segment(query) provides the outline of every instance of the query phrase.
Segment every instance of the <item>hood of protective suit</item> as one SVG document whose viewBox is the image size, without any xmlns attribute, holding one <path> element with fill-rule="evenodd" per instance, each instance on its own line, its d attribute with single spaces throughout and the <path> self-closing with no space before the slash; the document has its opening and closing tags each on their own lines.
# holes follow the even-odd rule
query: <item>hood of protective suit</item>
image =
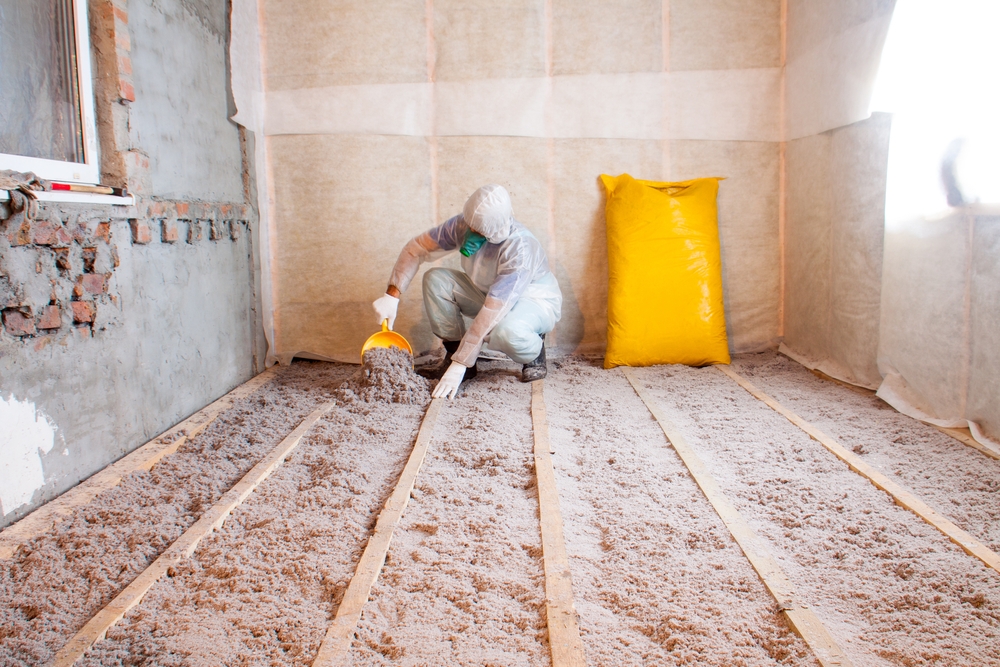
<svg viewBox="0 0 1000 667">
<path fill-rule="evenodd" d="M 481 187 L 472 194 L 463 207 L 463 216 L 466 223 L 474 231 L 486 237 L 488 243 L 501 243 L 510 236 L 513 218 L 511 200 L 509 194 L 503 186 L 492 184 Z"/>
</svg>

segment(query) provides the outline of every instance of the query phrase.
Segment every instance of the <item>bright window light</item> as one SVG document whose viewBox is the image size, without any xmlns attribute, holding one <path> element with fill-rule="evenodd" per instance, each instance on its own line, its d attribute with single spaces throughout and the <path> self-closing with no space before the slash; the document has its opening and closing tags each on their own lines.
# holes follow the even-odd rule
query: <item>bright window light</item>
<svg viewBox="0 0 1000 667">
<path fill-rule="evenodd" d="M 954 162 L 953 179 L 964 203 L 1000 203 L 1000 38 L 1000 3 L 995 0 L 898 0 L 884 50 L 872 102 L 872 110 L 894 113 L 890 146 L 885 222 L 891 227 L 913 219 L 941 213 L 949 209 L 947 177 L 942 175 L 943 162 Z M 960 203 L 953 187 L 951 204 Z"/>
</svg>

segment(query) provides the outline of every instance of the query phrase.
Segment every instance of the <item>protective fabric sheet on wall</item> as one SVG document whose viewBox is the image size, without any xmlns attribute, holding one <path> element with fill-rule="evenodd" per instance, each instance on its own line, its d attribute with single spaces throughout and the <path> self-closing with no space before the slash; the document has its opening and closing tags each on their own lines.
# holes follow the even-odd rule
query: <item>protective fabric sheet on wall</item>
<svg viewBox="0 0 1000 667">
<path fill-rule="evenodd" d="M 774 68 L 654 73 L 650 72 L 414 83 L 351 85 L 268 92 L 266 134 L 375 134 L 421 136 L 513 136 L 567 138 L 679 139 L 751 141 L 779 141 L 779 109 L 780 69 Z"/>
<path fill-rule="evenodd" d="M 879 353 L 879 369 L 885 378 L 877 394 L 904 414 L 941 426 L 958 427 L 969 425 L 980 438 L 1000 439 L 1000 379 L 996 371 L 1000 366 L 1000 266 L 995 259 L 1000 255 L 1000 210 L 985 215 L 981 207 L 967 207 L 942 218 L 896 223 L 886 230 Z"/>
<path fill-rule="evenodd" d="M 875 390 L 882 380 L 877 364 L 884 227 L 884 198 L 891 117 L 887 114 L 875 114 L 872 118 L 838 129 L 787 143 L 786 302 L 785 339 L 780 350 L 806 366 L 851 383 Z"/>
<path fill-rule="evenodd" d="M 268 349 L 265 358 L 265 366 L 271 366 L 276 362 L 274 340 L 274 313 L 271 271 L 271 226 L 266 146 L 264 131 L 265 110 L 260 27 L 257 1 L 253 0 L 233 0 L 231 6 L 230 27 L 230 74 L 232 91 L 237 111 L 232 120 L 254 134 L 254 176 L 256 183 L 258 219 L 258 237 L 253 241 L 258 244 L 260 261 L 260 280 L 262 304 L 262 321 Z"/>
<path fill-rule="evenodd" d="M 406 0 L 383 4 L 354 0 L 261 1 L 267 31 L 266 130 L 271 172 L 276 347 L 282 356 L 304 351 L 353 362 L 368 331 L 372 300 L 383 292 L 391 265 L 407 239 L 456 213 L 472 191 L 486 182 L 502 183 L 511 193 L 516 214 L 544 244 L 564 296 L 563 317 L 548 340 L 562 350 L 600 354 L 605 348 L 607 272 L 602 194 L 598 174 L 630 172 L 673 182 L 716 173 L 727 177 L 718 201 L 729 340 L 735 351 L 755 351 L 776 346 L 779 317 L 778 204 L 780 117 L 780 0 L 728 3 L 706 8 L 704 0 L 673 0 L 668 4 L 635 0 L 612 6 L 600 0 L 508 3 Z M 435 343 L 417 298 L 405 295 L 396 325 L 420 351 Z"/>
<path fill-rule="evenodd" d="M 993 82 L 1000 67 L 1000 54 L 995 45 L 995 30 L 1000 18 L 1000 5 L 972 0 L 908 0 L 897 5 L 872 106 L 894 112 L 886 197 L 886 222 L 879 355 L 879 367 L 885 379 L 878 393 L 900 411 L 939 425 L 964 425 L 968 422 L 977 436 L 1000 439 L 1000 328 L 1000 273 L 996 260 L 1000 253 L 1000 192 L 1000 159 L 994 151 L 979 151 L 986 160 L 975 160 L 977 150 L 999 141 L 1000 94 Z"/>
<path fill-rule="evenodd" d="M 872 0 L 852 2 L 805 0 L 788 0 L 785 129 L 785 140 L 801 138 L 851 124 L 869 117 L 871 99 L 879 69 L 880 58 L 893 14 L 894 0 Z"/>
</svg>

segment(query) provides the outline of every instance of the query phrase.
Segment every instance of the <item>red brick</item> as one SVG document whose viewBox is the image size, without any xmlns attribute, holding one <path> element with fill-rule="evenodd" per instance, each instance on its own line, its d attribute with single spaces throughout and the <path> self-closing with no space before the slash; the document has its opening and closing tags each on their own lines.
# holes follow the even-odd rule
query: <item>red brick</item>
<svg viewBox="0 0 1000 667">
<path fill-rule="evenodd" d="M 67 271 L 71 269 L 71 264 L 69 254 L 69 248 L 61 248 L 55 250 L 55 263 L 57 268 L 62 271 Z"/>
<path fill-rule="evenodd" d="M 18 310 L 12 309 L 8 309 L 3 311 L 2 317 L 5 330 L 11 335 L 17 336 L 34 335 L 36 332 L 34 321 L 32 317 Z"/>
<path fill-rule="evenodd" d="M 79 277 L 80 284 L 87 293 L 94 294 L 104 294 L 107 290 L 107 285 L 105 274 L 88 273 Z"/>
<path fill-rule="evenodd" d="M 132 242 L 136 244 L 147 244 L 151 242 L 152 238 L 152 233 L 149 225 L 144 221 L 132 219 L 130 223 L 132 234 Z"/>
<path fill-rule="evenodd" d="M 179 236 L 176 221 L 168 220 L 162 220 L 161 242 L 166 243 L 173 243 L 179 240 Z"/>
<path fill-rule="evenodd" d="M 119 95 L 121 99 L 131 102 L 135 102 L 135 92 L 132 84 L 128 81 L 120 79 L 119 82 Z"/>
<path fill-rule="evenodd" d="M 225 221 L 209 220 L 210 230 L 209 232 L 211 240 L 216 241 L 223 239 L 227 234 L 227 227 L 228 225 Z"/>
<path fill-rule="evenodd" d="M 8 239 L 11 245 L 14 246 L 26 245 L 31 243 L 31 226 L 29 222 L 26 221 L 21 224 L 20 228 L 8 230 Z"/>
<path fill-rule="evenodd" d="M 43 330 L 50 329 L 58 329 L 61 325 L 61 311 L 59 307 L 51 304 L 43 309 L 41 317 L 38 318 L 36 325 L 37 329 Z"/>
<path fill-rule="evenodd" d="M 82 258 L 84 270 L 85 273 L 93 273 L 95 269 L 96 257 L 97 252 L 96 248 L 90 247 L 82 249 Z"/>
<path fill-rule="evenodd" d="M 114 5 L 113 11 L 114 16 L 123 23 L 127 25 L 128 23 L 128 12 L 123 8 L 118 7 Z"/>
<path fill-rule="evenodd" d="M 188 230 L 187 243 L 196 243 L 202 239 L 202 229 L 199 221 L 193 220 L 188 223 Z"/>
<path fill-rule="evenodd" d="M 128 76 L 132 76 L 132 65 L 130 57 L 120 55 L 118 58 L 118 64 L 120 73 Z"/>
<path fill-rule="evenodd" d="M 189 212 L 190 206 L 188 203 L 183 203 L 179 202 L 175 204 L 177 215 L 180 217 L 186 216 Z"/>
<path fill-rule="evenodd" d="M 49 220 L 36 220 L 31 229 L 32 242 L 37 245 L 52 245 L 59 242 L 58 231 L 62 225 Z"/>
<path fill-rule="evenodd" d="M 73 320 L 77 323 L 93 323 L 96 312 L 96 306 L 93 302 L 81 301 L 73 301 L 71 303 L 73 314 Z"/>
<path fill-rule="evenodd" d="M 74 328 L 77 336 L 82 339 L 88 339 L 94 336 L 93 335 L 90 325 L 81 325 Z"/>
<path fill-rule="evenodd" d="M 43 336 L 38 340 L 34 346 L 34 351 L 39 352 L 47 346 L 53 340 L 53 336 Z"/>
<path fill-rule="evenodd" d="M 100 222 L 97 227 L 95 234 L 95 239 L 101 240 L 106 243 L 110 243 L 110 222 Z"/>
</svg>

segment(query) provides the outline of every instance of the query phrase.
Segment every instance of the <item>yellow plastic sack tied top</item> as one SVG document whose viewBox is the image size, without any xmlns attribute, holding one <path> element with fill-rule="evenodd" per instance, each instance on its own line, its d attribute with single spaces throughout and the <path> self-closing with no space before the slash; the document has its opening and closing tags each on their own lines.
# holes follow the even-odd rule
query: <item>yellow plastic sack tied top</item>
<svg viewBox="0 0 1000 667">
<path fill-rule="evenodd" d="M 719 178 L 705 178 L 673 183 L 638 180 L 624 174 L 617 177 L 602 175 L 601 180 L 607 192 L 606 211 L 609 275 L 607 351 L 604 364 L 605 368 L 677 363 L 698 366 L 730 362 L 725 324 L 716 202 Z"/>
</svg>

